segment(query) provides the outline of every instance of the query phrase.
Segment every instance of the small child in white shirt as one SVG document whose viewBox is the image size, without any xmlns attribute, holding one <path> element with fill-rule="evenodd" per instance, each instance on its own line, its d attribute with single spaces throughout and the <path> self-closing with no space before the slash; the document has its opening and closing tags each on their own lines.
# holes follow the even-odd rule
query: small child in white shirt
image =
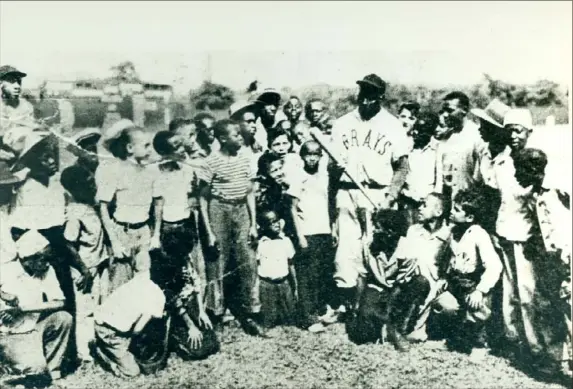
<svg viewBox="0 0 573 389">
<path fill-rule="evenodd" d="M 293 324 L 294 320 L 295 301 L 298 297 L 296 275 L 292 261 L 295 254 L 295 249 L 290 239 L 283 234 L 284 221 L 278 217 L 277 213 L 269 210 L 261 213 L 259 217 L 259 224 L 261 231 L 261 237 L 258 242 L 257 255 L 260 284 L 261 317 L 262 323 L 266 328 L 282 324 Z"/>
<path fill-rule="evenodd" d="M 446 274 L 447 286 L 446 291 L 439 296 L 434 304 L 434 311 L 450 314 L 458 325 L 454 333 L 447 338 L 449 348 L 472 353 L 471 357 L 480 360 L 485 354 L 487 349 L 486 324 L 491 315 L 491 300 L 492 290 L 499 280 L 503 269 L 502 263 L 494 247 L 490 236 L 480 225 L 480 214 L 483 207 L 484 196 L 478 191 L 462 190 L 455 195 L 450 217 L 453 227 L 450 242 L 451 255 Z"/>
</svg>

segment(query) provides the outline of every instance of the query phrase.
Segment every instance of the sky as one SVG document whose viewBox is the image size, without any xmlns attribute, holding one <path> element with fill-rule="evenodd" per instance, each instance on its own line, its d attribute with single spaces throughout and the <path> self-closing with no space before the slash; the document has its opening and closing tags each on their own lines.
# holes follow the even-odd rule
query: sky
<svg viewBox="0 0 573 389">
<path fill-rule="evenodd" d="M 339 86 L 354 86 L 356 80 L 369 73 L 376 73 L 389 82 L 438 86 L 479 83 L 484 72 L 508 82 L 531 83 L 543 78 L 571 85 L 572 29 L 572 3 L 541 1 L 519 2 L 239 2 L 64 2 L 0 1 L 0 62 L 18 67 L 29 74 L 25 86 L 33 87 L 46 79 L 71 80 L 77 77 L 106 77 L 111 66 L 123 60 L 133 60 L 141 77 L 147 81 L 173 84 L 177 92 L 184 92 L 199 85 L 207 76 L 208 52 L 210 56 L 212 80 L 240 90 L 256 79 L 266 86 L 298 88 L 307 85 L 326 83 Z"/>
</svg>

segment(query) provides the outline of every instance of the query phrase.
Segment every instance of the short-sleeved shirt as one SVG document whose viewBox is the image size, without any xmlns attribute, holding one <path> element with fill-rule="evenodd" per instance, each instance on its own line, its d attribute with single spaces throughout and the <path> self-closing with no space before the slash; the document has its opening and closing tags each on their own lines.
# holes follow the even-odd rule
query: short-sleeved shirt
<svg viewBox="0 0 573 389">
<path fill-rule="evenodd" d="M 36 230 L 47 229 L 56 226 L 64 226 L 66 219 L 66 203 L 65 192 L 60 183 L 59 174 L 50 177 L 47 186 L 32 178 L 27 178 L 23 184 L 17 190 L 14 199 L 10 215 L 10 222 L 13 227 L 24 229 L 32 229 Z"/>
<path fill-rule="evenodd" d="M 96 202 L 110 202 L 115 198 L 116 209 L 115 210 L 114 219 L 119 222 L 136 224 L 137 223 L 142 223 L 148 220 L 153 198 L 161 197 L 161 192 L 156 186 L 158 171 L 157 165 L 149 165 L 143 166 L 130 161 L 116 160 L 106 161 L 98 166 L 95 175 L 97 189 L 96 198 Z"/>
<path fill-rule="evenodd" d="M 195 174 L 194 170 L 191 166 L 184 164 L 178 164 L 179 169 L 173 170 L 167 170 L 164 163 L 163 168 L 160 165 L 158 178 L 156 184 L 157 190 L 161 193 L 161 197 L 164 199 L 163 214 L 163 220 L 169 222 L 177 222 L 189 218 L 191 211 L 191 206 L 189 197 L 193 190 L 193 185 L 195 178 Z M 176 162 L 170 161 L 166 163 L 172 165 Z"/>
<path fill-rule="evenodd" d="M 96 323 L 103 324 L 104 323 L 122 333 L 130 333 L 136 323 L 145 315 L 149 315 L 156 318 L 162 317 L 165 304 L 165 296 L 159 287 L 144 274 L 139 274 L 129 281 L 122 285 L 111 294 L 99 308 L 94 317 Z"/>
<path fill-rule="evenodd" d="M 19 105 L 15 107 L 10 106 L 0 99 L 0 137 L 4 135 L 7 130 L 14 126 L 18 126 L 22 124 L 34 122 L 34 108 L 30 102 L 20 97 L 19 101 Z"/>
<path fill-rule="evenodd" d="M 197 172 L 198 178 L 208 184 L 211 189 L 211 196 L 217 198 L 228 200 L 240 200 L 245 199 L 252 187 L 253 181 L 256 177 L 256 173 L 252 168 L 252 162 L 251 155 L 245 150 L 240 150 L 238 154 L 234 156 L 223 155 L 220 151 L 213 151 L 203 162 L 202 166 Z"/>
<path fill-rule="evenodd" d="M 77 243 L 79 256 L 85 265 L 89 268 L 97 266 L 104 261 L 108 257 L 104 244 L 104 232 L 102 224 L 97 211 L 91 206 L 84 204 L 72 202 L 67 206 L 67 220 L 64 232 L 64 236 L 69 242 Z"/>
<path fill-rule="evenodd" d="M 36 278 L 27 274 L 19 261 L 12 262 L 0 265 L 0 288 L 3 292 L 8 293 L 17 297 L 21 305 L 34 305 L 52 301 L 63 301 L 65 298 L 58 282 L 54 269 L 50 266 L 46 275 L 42 278 Z M 17 333 L 24 333 L 32 331 L 35 327 L 41 313 L 24 313 L 21 321 L 17 320 L 15 324 L 0 323 L 0 332 Z"/>
<path fill-rule="evenodd" d="M 346 164 L 348 171 L 362 183 L 367 184 L 390 185 L 394 172 L 392 163 L 409 153 L 409 147 L 410 143 L 398 119 L 384 109 L 368 121 L 363 121 L 357 109 L 337 119 L 334 123 L 332 131 L 332 139 L 335 152 L 341 156 L 342 162 Z M 351 182 L 347 176 L 343 175 L 340 180 Z"/>
<path fill-rule="evenodd" d="M 300 177 L 299 188 L 297 196 L 299 200 L 297 204 L 297 214 L 302 232 L 305 236 L 323 234 L 330 234 L 331 230 L 330 225 L 329 202 L 329 178 L 327 168 L 327 161 L 324 156 L 319 162 L 319 170 L 314 174 L 310 174 L 301 168 Z"/>
<path fill-rule="evenodd" d="M 271 279 L 280 279 L 289 275 L 289 263 L 295 254 L 295 250 L 291 240 L 287 237 L 284 236 L 278 239 L 271 239 L 268 237 L 262 237 L 259 241 L 257 249 L 257 259 L 259 263 L 258 269 L 258 273 L 260 277 Z"/>
<path fill-rule="evenodd" d="M 408 158 L 409 168 L 408 174 L 406 179 L 406 183 L 403 194 L 415 200 L 419 201 L 423 199 L 435 190 L 436 181 L 437 153 L 437 142 L 433 137 L 430 142 L 422 149 L 413 149 L 410 153 Z"/>
</svg>

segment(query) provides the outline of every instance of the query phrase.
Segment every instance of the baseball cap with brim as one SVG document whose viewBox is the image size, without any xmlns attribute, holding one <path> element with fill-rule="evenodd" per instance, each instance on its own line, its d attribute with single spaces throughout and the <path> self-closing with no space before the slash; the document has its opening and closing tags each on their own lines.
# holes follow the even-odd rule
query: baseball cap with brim
<svg viewBox="0 0 573 389">
<path fill-rule="evenodd" d="M 18 183 L 22 181 L 22 179 L 16 176 L 12 173 L 8 164 L 4 161 L 0 161 L 0 185 L 12 185 Z"/>
<path fill-rule="evenodd" d="M 505 128 L 505 126 L 514 124 L 516 125 L 520 125 L 530 130 L 533 129 L 533 121 L 531 113 L 528 109 L 524 108 L 516 108 L 508 111 L 504 117 L 503 124 Z"/>
<path fill-rule="evenodd" d="M 233 104 L 231 106 L 229 110 L 230 119 L 236 120 L 240 120 L 241 119 L 243 114 L 247 112 L 253 112 L 253 114 L 256 110 L 256 105 L 253 103 L 246 101 L 241 101 Z"/>
<path fill-rule="evenodd" d="M 20 78 L 23 78 L 27 76 L 27 74 L 20 71 L 14 67 L 9 65 L 5 65 L 0 67 L 0 79 L 4 79 L 5 77 L 9 75 L 13 75 Z"/>
<path fill-rule="evenodd" d="M 485 109 L 476 108 L 471 110 L 471 113 L 478 118 L 486 121 L 500 128 L 504 128 L 504 119 L 505 115 L 509 112 L 511 108 L 498 99 L 496 98 L 487 105 Z"/>
<path fill-rule="evenodd" d="M 82 130 L 76 134 L 72 137 L 73 142 L 80 147 L 84 148 L 83 147 L 88 144 L 97 144 L 100 139 L 101 139 L 102 135 L 98 128 L 87 128 Z"/>
<path fill-rule="evenodd" d="M 281 100 L 281 95 L 276 89 L 272 88 L 266 88 L 268 89 L 264 89 L 262 93 L 258 95 L 257 99 L 256 97 L 256 102 L 261 103 L 266 103 L 275 104 L 279 105 Z"/>
<path fill-rule="evenodd" d="M 105 148 L 108 148 L 110 142 L 118 138 L 124 130 L 130 128 L 135 127 L 135 123 L 128 119 L 120 119 L 112 125 L 106 130 L 104 132 L 101 139 Z"/>
</svg>

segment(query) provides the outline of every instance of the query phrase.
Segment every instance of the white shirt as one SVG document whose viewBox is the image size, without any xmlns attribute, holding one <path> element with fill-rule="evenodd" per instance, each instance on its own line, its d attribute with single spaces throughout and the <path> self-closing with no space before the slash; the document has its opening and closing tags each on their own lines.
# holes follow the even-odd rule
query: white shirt
<svg viewBox="0 0 573 389">
<path fill-rule="evenodd" d="M 51 177 L 47 186 L 32 178 L 27 178 L 23 184 L 17 190 L 14 199 L 10 215 L 10 222 L 13 227 L 24 229 L 35 229 L 33 230 L 47 229 L 56 226 L 64 226 L 66 219 L 66 202 L 64 190 L 60 183 L 60 179 L 59 174 Z"/>
<path fill-rule="evenodd" d="M 338 154 L 352 176 L 362 183 L 369 184 L 390 185 L 394 172 L 392 163 L 410 152 L 409 147 L 410 143 L 398 119 L 382 108 L 376 116 L 367 121 L 362 120 L 357 109 L 343 116 L 335 121 L 332 130 L 332 137 L 333 147 Z M 341 181 L 351 182 L 347 176 L 343 175 Z"/>
<path fill-rule="evenodd" d="M 571 211 L 564 206 L 558 196 L 556 190 L 548 190 L 541 193 L 536 200 L 536 209 L 537 217 L 545 247 L 548 252 L 554 252 L 561 250 L 563 256 L 571 255 L 571 238 L 572 234 Z"/>
<path fill-rule="evenodd" d="M 318 171 L 314 174 L 310 174 L 301 168 L 300 189 L 297 194 L 299 201 L 297 205 L 297 215 L 300 221 L 301 231 L 305 236 L 331 233 L 328 197 L 328 187 L 329 181 L 326 158 L 324 156 L 319 162 Z"/>
<path fill-rule="evenodd" d="M 404 195 L 418 201 L 422 200 L 434 191 L 436 183 L 437 149 L 437 141 L 432 137 L 430 141 L 423 149 L 412 149 L 408 157 L 409 169 L 404 190 Z"/>
<path fill-rule="evenodd" d="M 152 202 L 154 197 L 162 197 L 155 183 L 157 179 L 158 171 L 157 165 L 151 165 L 143 166 L 130 161 L 123 161 L 118 159 L 114 159 L 99 165 L 95 173 L 95 179 L 97 188 L 96 199 L 97 202 L 111 202 L 115 197 L 116 203 L 116 207 L 114 218 L 117 221 L 127 223 L 141 223 L 148 220 Z"/>
<path fill-rule="evenodd" d="M 0 289 L 4 292 L 14 295 L 18 298 L 20 305 L 35 305 L 51 301 L 63 301 L 65 298 L 58 282 L 54 269 L 50 266 L 48 271 L 43 278 L 36 278 L 27 274 L 19 261 L 15 261 L 1 264 L 0 275 Z M 24 333 L 32 331 L 35 327 L 39 318 L 40 312 L 23 314 L 21 320 L 17 320 L 14 324 L 8 325 L 5 323 L 0 323 L 0 332 L 17 333 Z"/>
<path fill-rule="evenodd" d="M 484 184 L 495 189 L 499 189 L 497 176 L 500 169 L 503 169 L 503 165 L 511 158 L 510 154 L 511 150 L 509 146 L 499 154 L 492 158 L 491 153 L 488 147 L 485 147 L 480 155 L 479 168 L 479 175 Z"/>
<path fill-rule="evenodd" d="M 180 169 L 172 171 L 160 171 L 156 183 L 157 191 L 160 192 L 164 200 L 163 215 L 163 220 L 169 222 L 176 222 L 190 218 L 191 206 L 189 200 L 189 196 L 193 190 L 193 183 L 195 179 L 195 173 L 191 166 L 179 163 Z"/>
<path fill-rule="evenodd" d="M 452 252 L 449 269 L 461 274 L 471 274 L 477 271 L 481 267 L 485 268 L 476 289 L 487 295 L 499 279 L 503 268 L 500 258 L 495 250 L 489 234 L 483 228 L 478 225 L 471 225 L 459 240 L 450 239 L 450 245 Z"/>
<path fill-rule="evenodd" d="M 281 279 L 289 275 L 289 263 L 295 254 L 295 249 L 290 239 L 284 236 L 278 239 L 271 239 L 265 236 L 259 240 L 257 251 L 258 273 L 260 277 L 271 279 Z"/>
<path fill-rule="evenodd" d="M 0 98 L 0 137 L 4 135 L 6 131 L 13 127 L 34 122 L 34 109 L 31 103 L 25 99 L 20 97 L 18 106 L 15 108 L 5 103 L 3 99 Z"/>
<path fill-rule="evenodd" d="M 128 333 L 132 330 L 134 325 L 145 315 L 149 315 L 156 318 L 162 317 L 165 304 L 165 297 L 161 289 L 144 274 L 138 274 L 133 279 L 122 285 L 111 294 L 99 308 L 94 317 L 96 322 L 100 324 L 106 324 L 114 328 L 119 332 Z"/>
</svg>

